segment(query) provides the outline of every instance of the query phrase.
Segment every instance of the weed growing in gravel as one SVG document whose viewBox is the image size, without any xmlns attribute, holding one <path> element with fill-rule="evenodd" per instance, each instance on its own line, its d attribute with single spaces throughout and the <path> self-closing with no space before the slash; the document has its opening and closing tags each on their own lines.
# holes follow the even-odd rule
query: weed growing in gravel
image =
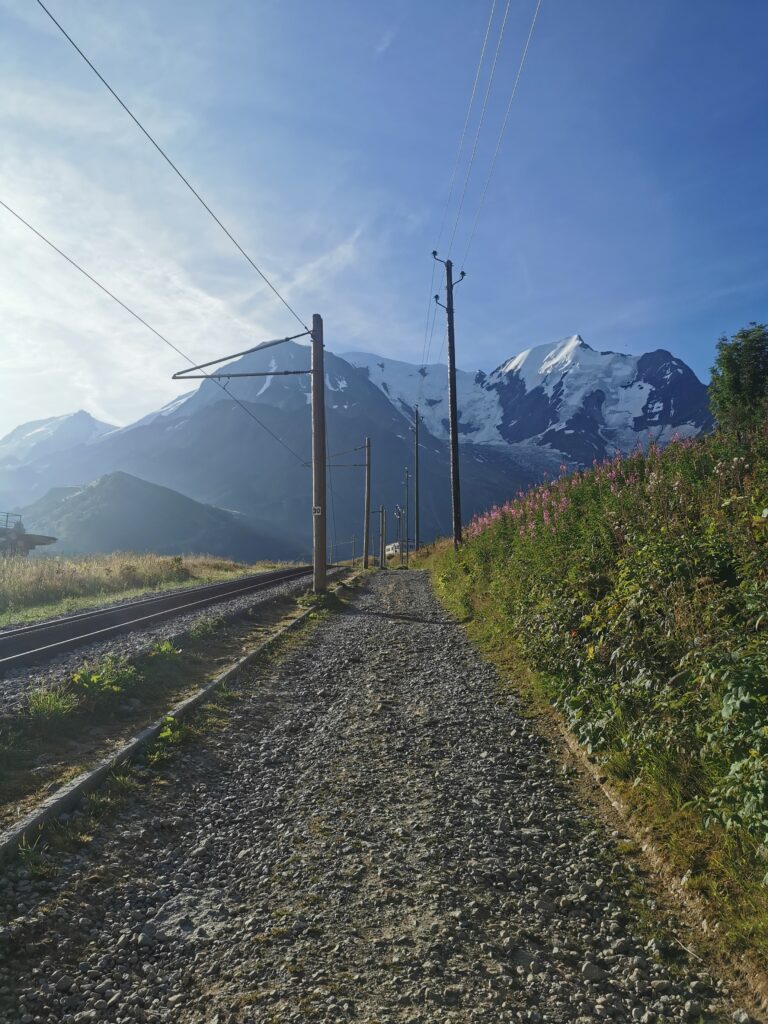
<svg viewBox="0 0 768 1024">
<path fill-rule="evenodd" d="M 76 694 L 82 704 L 91 706 L 101 699 L 115 697 L 134 687 L 142 680 L 136 667 L 125 658 L 107 655 L 99 664 L 93 667 L 86 663 L 71 676 L 70 685 L 72 692 Z"/>
<path fill-rule="evenodd" d="M 205 644 L 216 636 L 224 627 L 226 623 L 226 618 L 222 615 L 219 616 L 200 618 L 193 626 L 189 632 L 189 638 L 192 644 L 196 646 Z"/>
<path fill-rule="evenodd" d="M 57 725 L 74 711 L 77 701 L 73 694 L 54 689 L 42 690 L 31 691 L 27 699 L 27 713 L 35 727 L 46 729 Z"/>
<path fill-rule="evenodd" d="M 30 877 L 41 880 L 54 878 L 58 873 L 57 865 L 45 852 L 38 835 L 32 844 L 27 837 L 23 837 L 18 849 L 20 859 L 25 869 Z"/>
<path fill-rule="evenodd" d="M 182 652 L 179 648 L 176 648 L 170 640 L 158 641 L 151 649 L 147 658 L 153 659 L 157 663 L 164 664 L 178 659 Z"/>
<path fill-rule="evenodd" d="M 189 733 L 188 727 L 178 721 L 175 717 L 168 716 L 164 719 L 162 728 L 158 735 L 153 749 L 148 756 L 149 763 L 153 765 L 161 764 L 170 758 L 174 749 L 180 746 Z"/>
</svg>

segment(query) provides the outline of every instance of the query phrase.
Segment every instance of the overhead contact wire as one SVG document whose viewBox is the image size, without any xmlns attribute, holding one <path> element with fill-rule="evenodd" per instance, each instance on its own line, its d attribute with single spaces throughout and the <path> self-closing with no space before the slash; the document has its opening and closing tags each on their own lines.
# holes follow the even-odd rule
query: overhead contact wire
<svg viewBox="0 0 768 1024">
<path fill-rule="evenodd" d="M 466 172 L 461 196 L 448 248 L 448 256 L 450 256 L 464 204 L 477 150 L 478 144 L 493 83 L 499 55 L 501 49 L 510 7 L 512 0 L 507 0 L 489 77 L 477 126 L 472 150 Z"/>
<path fill-rule="evenodd" d="M 3 208 L 103 292 L 153 334 L 194 367 L 193 360 L 174 343 L 156 329 L 73 259 L 1 199 L 0 204 Z M 259 426 L 303 464 L 304 460 L 281 438 L 265 424 L 245 405 L 228 391 L 226 385 L 206 374 L 207 379 L 215 381 L 233 402 L 242 408 Z"/>
<path fill-rule="evenodd" d="M 542 0 L 537 0 L 536 7 L 508 102 L 496 145 L 469 238 L 462 263 L 466 263 L 470 249 L 474 239 L 481 213 L 483 209 L 502 143 L 512 105 L 516 95 L 541 5 Z"/>
<path fill-rule="evenodd" d="M 41 8 L 90 68 L 180 179 L 192 193 L 228 238 L 274 294 L 300 324 L 309 332 L 308 326 L 273 284 L 214 212 L 196 189 L 104 77 L 88 57 L 41 0 L 36 0 Z"/>
<path fill-rule="evenodd" d="M 443 211 L 437 242 L 438 249 L 443 233 L 446 219 L 453 193 L 457 173 L 463 151 L 464 144 L 483 64 L 496 6 L 496 0 L 492 0 L 491 8 L 475 75 L 462 130 L 456 156 L 454 160 L 448 195 Z"/>
</svg>

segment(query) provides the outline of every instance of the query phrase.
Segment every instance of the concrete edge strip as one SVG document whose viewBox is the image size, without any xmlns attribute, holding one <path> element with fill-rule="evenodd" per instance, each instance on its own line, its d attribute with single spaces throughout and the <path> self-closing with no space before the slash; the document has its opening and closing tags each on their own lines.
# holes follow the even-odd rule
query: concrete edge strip
<svg viewBox="0 0 768 1024">
<path fill-rule="evenodd" d="M 12 860 L 24 840 L 39 832 L 47 822 L 77 805 L 86 794 L 99 787 L 116 767 L 132 759 L 150 742 L 158 736 L 168 718 L 181 721 L 205 701 L 218 688 L 228 681 L 292 630 L 304 623 L 315 609 L 308 608 L 276 633 L 223 671 L 199 690 L 175 706 L 122 745 L 118 750 L 58 789 L 22 820 L 0 833 L 0 865 Z M 341 582 L 348 586 L 360 577 L 356 576 Z"/>
</svg>

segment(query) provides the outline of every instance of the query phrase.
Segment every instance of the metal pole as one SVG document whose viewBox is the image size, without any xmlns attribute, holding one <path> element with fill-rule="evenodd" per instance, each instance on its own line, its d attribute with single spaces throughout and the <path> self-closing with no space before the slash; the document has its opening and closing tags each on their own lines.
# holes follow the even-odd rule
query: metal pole
<svg viewBox="0 0 768 1024">
<path fill-rule="evenodd" d="M 454 318 L 453 283 L 453 263 L 449 258 L 445 261 L 446 275 L 446 299 L 448 340 L 447 344 L 448 360 L 449 423 L 450 431 L 450 454 L 453 532 L 454 547 L 458 547 L 462 540 L 459 466 L 459 448 L 456 375 Z"/>
<path fill-rule="evenodd" d="M 366 570 L 369 566 L 370 528 L 370 519 L 371 481 L 371 446 L 370 437 L 365 437 L 365 485 L 364 518 L 363 559 L 363 566 Z"/>
<path fill-rule="evenodd" d="M 318 593 L 324 592 L 326 588 L 327 548 L 326 521 L 326 443 L 324 389 L 323 321 L 319 314 L 314 314 L 312 322 L 311 387 L 312 424 L 313 521 L 313 592 Z"/>
<path fill-rule="evenodd" d="M 405 550 L 405 562 L 407 567 L 409 564 L 409 519 L 410 515 L 409 510 L 409 471 L 408 467 L 405 467 Z"/>
<path fill-rule="evenodd" d="M 418 550 L 420 545 L 420 502 L 419 479 L 419 426 L 420 416 L 418 406 L 415 407 L 414 430 L 414 544 L 415 550 Z"/>
<path fill-rule="evenodd" d="M 386 546 L 385 515 L 384 505 L 380 505 L 379 512 L 379 546 L 380 550 L 379 555 L 379 563 L 380 569 L 384 569 L 386 564 L 386 554 L 385 550 Z"/>
</svg>

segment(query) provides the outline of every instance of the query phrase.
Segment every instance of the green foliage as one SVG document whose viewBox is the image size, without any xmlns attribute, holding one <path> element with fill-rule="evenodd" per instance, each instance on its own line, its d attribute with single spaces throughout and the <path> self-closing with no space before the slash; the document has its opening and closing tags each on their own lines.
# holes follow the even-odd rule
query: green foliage
<svg viewBox="0 0 768 1024">
<path fill-rule="evenodd" d="M 113 595 L 132 596 L 150 591 L 189 586 L 237 577 L 245 573 L 263 571 L 278 567 L 277 563 L 262 562 L 250 566 L 207 555 L 186 556 L 166 556 L 151 554 L 114 553 L 79 557 L 46 556 L 29 558 L 16 557 L 4 558 L 0 575 L 0 625 L 64 613 L 100 604 Z"/>
<path fill-rule="evenodd" d="M 74 711 L 77 703 L 75 698 L 72 694 L 56 689 L 42 690 L 32 690 L 27 699 L 27 712 L 34 725 L 46 728 L 60 722 Z"/>
<path fill-rule="evenodd" d="M 695 810 L 704 822 L 717 823 L 753 842 L 768 844 L 768 428 L 745 434 L 725 432 L 611 460 L 532 490 L 469 524 L 467 543 L 456 554 L 448 545 L 435 556 L 436 583 L 449 605 L 460 617 L 473 617 L 487 639 L 516 646 L 543 677 L 546 689 L 581 742 L 628 782 L 649 783 L 666 793 L 677 807 Z"/>
<path fill-rule="evenodd" d="M 179 722 L 175 717 L 167 716 L 163 721 L 162 727 L 155 742 L 154 749 L 148 754 L 148 762 L 153 765 L 160 765 L 169 759 L 173 750 L 181 745 L 189 731 L 188 727 Z"/>
<path fill-rule="evenodd" d="M 172 662 L 179 658 L 182 652 L 178 647 L 177 649 L 169 639 L 164 641 L 159 641 L 154 644 L 149 654 L 149 658 L 161 663 L 166 662 Z"/>
<path fill-rule="evenodd" d="M 70 677 L 70 690 L 76 697 L 81 705 L 93 705 L 102 700 L 115 697 L 134 687 L 142 680 L 136 667 L 125 658 L 109 655 L 94 667 L 86 663 Z"/>
<path fill-rule="evenodd" d="M 723 336 L 718 343 L 716 360 L 709 388 L 710 404 L 714 417 L 722 428 L 729 430 L 743 431 L 759 427 L 768 418 L 768 325 L 752 323 L 735 334 L 731 341 Z"/>
<path fill-rule="evenodd" d="M 190 640 L 196 645 L 203 645 L 213 639 L 225 626 L 226 620 L 222 614 L 217 616 L 205 617 L 198 619 L 192 627 L 189 633 Z"/>
</svg>

